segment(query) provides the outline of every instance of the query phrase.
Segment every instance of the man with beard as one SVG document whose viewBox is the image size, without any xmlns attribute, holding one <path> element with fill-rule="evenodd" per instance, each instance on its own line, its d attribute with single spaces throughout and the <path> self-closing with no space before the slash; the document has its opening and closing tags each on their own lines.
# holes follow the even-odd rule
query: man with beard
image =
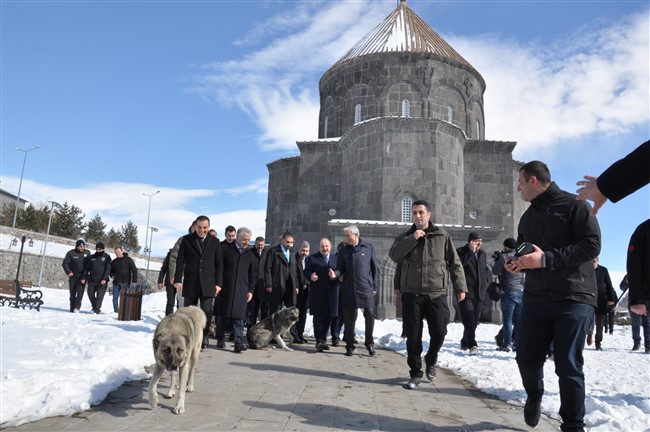
<svg viewBox="0 0 650 432">
<path fill-rule="evenodd" d="M 255 244 L 250 248 L 255 258 L 255 289 L 252 301 L 248 303 L 247 310 L 247 317 L 246 322 L 247 328 L 251 327 L 257 323 L 257 319 L 260 312 L 263 318 L 268 316 L 268 304 L 266 307 L 266 313 L 262 308 L 262 298 L 264 290 L 264 267 L 266 255 L 265 242 L 265 237 L 258 236 L 255 240 Z"/>
<path fill-rule="evenodd" d="M 118 313 L 119 298 L 121 290 L 128 290 L 131 284 L 137 284 L 138 274 L 137 269 L 133 259 L 128 256 L 123 250 L 121 246 L 118 246 L 113 249 L 117 257 L 111 263 L 111 276 L 113 279 L 113 302 L 114 312 Z"/>
<path fill-rule="evenodd" d="M 63 268 L 68 278 L 70 295 L 70 312 L 79 313 L 84 292 L 84 285 L 81 281 L 86 259 L 90 257 L 90 251 L 86 250 L 84 240 L 80 239 L 76 242 L 75 249 L 68 251 L 62 263 Z"/>
<path fill-rule="evenodd" d="M 84 284 L 88 279 L 88 297 L 91 303 L 93 313 L 99 314 L 107 288 L 107 284 L 110 278 L 111 264 L 111 257 L 105 253 L 105 245 L 100 242 L 96 244 L 96 253 L 91 255 L 86 261 L 84 268 L 84 274 L 80 283 Z"/>
</svg>

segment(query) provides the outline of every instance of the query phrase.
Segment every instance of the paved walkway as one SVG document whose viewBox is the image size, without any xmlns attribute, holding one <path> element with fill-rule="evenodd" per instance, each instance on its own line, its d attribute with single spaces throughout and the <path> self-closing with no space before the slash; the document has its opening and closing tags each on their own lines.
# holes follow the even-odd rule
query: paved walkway
<svg viewBox="0 0 650 432">
<path fill-rule="evenodd" d="M 416 391 L 404 389 L 408 374 L 405 356 L 390 351 L 378 350 L 376 357 L 369 357 L 362 344 L 351 358 L 345 356 L 343 347 L 332 348 L 330 352 L 316 353 L 313 344 L 294 346 L 294 352 L 279 350 L 248 350 L 241 354 L 233 354 L 231 342 L 226 349 L 207 348 L 201 355 L 197 370 L 196 391 L 186 395 L 186 414 L 180 415 L 172 414 L 176 399 L 164 399 L 169 383 L 168 376 L 163 377 L 159 386 L 160 402 L 156 411 L 149 408 L 147 400 L 148 380 L 128 383 L 109 395 L 102 404 L 70 417 L 55 417 L 5 430 L 28 431 L 171 431 L 201 430 L 222 431 L 226 430 L 249 431 L 335 431 L 525 431 L 530 430 L 523 421 L 523 408 L 509 405 L 479 391 L 446 370 L 438 369 L 437 378 L 433 383 L 424 381 Z M 543 416 L 536 431 L 555 431 L 560 426 L 557 422 Z"/>
</svg>

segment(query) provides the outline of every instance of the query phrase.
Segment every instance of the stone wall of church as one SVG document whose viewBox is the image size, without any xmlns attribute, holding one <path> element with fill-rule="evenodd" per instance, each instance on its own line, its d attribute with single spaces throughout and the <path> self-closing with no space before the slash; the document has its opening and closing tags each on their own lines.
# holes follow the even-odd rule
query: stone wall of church
<svg viewBox="0 0 650 432">
<path fill-rule="evenodd" d="M 341 209 L 340 218 L 365 220 L 401 221 L 402 201 L 406 195 L 415 199 L 424 199 L 430 202 L 434 220 L 438 223 L 462 224 L 464 192 L 463 159 L 462 159 L 464 139 L 462 131 L 444 122 L 412 118 L 381 118 L 359 124 L 341 139 L 342 159 L 341 188 Z"/>
<path fill-rule="evenodd" d="M 478 139 L 484 138 L 483 94 L 485 90 L 485 84 L 482 78 L 476 71 L 431 53 L 377 53 L 360 57 L 335 65 L 323 75 L 320 82 L 321 108 L 319 119 L 319 137 L 341 137 L 357 123 L 378 117 L 403 116 L 403 100 L 409 100 L 409 117 L 448 121 L 451 117 L 451 123 L 464 131 L 467 137 Z M 357 105 L 361 107 L 360 113 L 354 112 Z"/>
<path fill-rule="evenodd" d="M 295 230 L 299 192 L 299 184 L 298 179 L 299 175 L 300 157 L 290 157 L 277 160 L 268 164 L 269 176 L 268 188 L 267 211 L 265 233 L 267 242 L 271 244 L 277 244 L 282 233 L 288 229 Z"/>
</svg>

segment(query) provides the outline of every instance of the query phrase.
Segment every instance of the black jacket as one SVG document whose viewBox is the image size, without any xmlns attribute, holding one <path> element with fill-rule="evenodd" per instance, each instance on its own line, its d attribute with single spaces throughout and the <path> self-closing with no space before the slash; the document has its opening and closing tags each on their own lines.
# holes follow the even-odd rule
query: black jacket
<svg viewBox="0 0 650 432">
<path fill-rule="evenodd" d="M 86 280 L 90 283 L 98 283 L 103 280 L 108 282 L 109 280 L 111 269 L 111 256 L 103 252 L 96 252 L 86 259 L 83 273 L 82 280 Z"/>
<path fill-rule="evenodd" d="M 90 251 L 86 250 L 82 252 L 75 248 L 67 252 L 67 253 L 62 263 L 63 268 L 66 274 L 71 273 L 75 276 L 81 275 L 83 272 L 85 264 L 85 260 L 91 256 Z"/>
<path fill-rule="evenodd" d="M 170 274 L 170 257 L 173 250 L 170 249 L 167 254 L 160 269 L 158 278 L 157 283 L 162 284 L 167 288 L 173 286 L 171 283 L 170 278 L 174 276 L 173 274 Z"/>
<path fill-rule="evenodd" d="M 343 276 L 343 280 L 340 285 L 339 296 L 341 310 L 345 310 L 361 308 L 370 308 L 375 306 L 375 302 L 376 296 L 380 288 L 379 281 L 379 265 L 375 254 L 373 245 L 364 241 L 360 238 L 357 246 L 346 245 L 337 253 L 337 265 L 335 273 L 337 277 Z"/>
<path fill-rule="evenodd" d="M 253 253 L 249 249 L 245 249 L 241 255 L 235 242 L 230 243 L 222 242 L 221 244 L 223 259 L 223 284 L 222 289 L 217 298 L 218 302 L 217 305 L 218 315 L 235 319 L 243 319 L 246 317 L 247 304 L 247 293 L 253 294 L 255 287 L 255 267 L 257 263 Z"/>
<path fill-rule="evenodd" d="M 265 273 L 265 265 L 267 252 L 267 248 L 263 249 L 260 254 L 255 247 L 251 247 L 250 250 L 254 257 L 255 267 L 255 283 L 256 289 L 254 297 L 258 299 L 261 299 L 264 293 L 265 287 L 264 279 Z"/>
<path fill-rule="evenodd" d="M 465 298 L 468 299 L 476 299 L 477 295 L 479 300 L 483 300 L 488 299 L 487 294 L 487 288 L 492 279 L 490 270 L 487 264 L 487 260 L 485 252 L 479 248 L 478 255 L 478 261 L 475 257 L 475 254 L 470 250 L 468 245 L 466 244 L 456 250 L 463 267 L 468 291 Z"/>
<path fill-rule="evenodd" d="M 569 300 L 596 306 L 596 283 L 593 259 L 599 255 L 601 246 L 600 228 L 597 219 L 590 214 L 591 206 L 585 201 L 577 201 L 574 194 L 561 190 L 553 181 L 548 189 L 532 200 L 530 206 L 522 216 L 518 228 L 518 242 L 526 241 L 536 245 L 545 252 L 545 268 L 526 270 L 526 279 L 524 293 L 524 302 L 536 303 Z"/>
<path fill-rule="evenodd" d="M 113 279 L 113 283 L 123 284 L 124 283 L 137 283 L 138 275 L 137 269 L 133 259 L 124 254 L 122 258 L 117 258 L 112 261 L 110 274 Z"/>
<path fill-rule="evenodd" d="M 203 251 L 197 233 L 193 233 L 184 236 L 180 246 L 176 264 L 176 268 L 174 278 L 175 283 L 182 281 L 182 291 L 183 297 L 215 297 L 216 291 L 216 286 L 222 287 L 223 279 L 223 269 L 222 250 L 219 240 L 211 235 L 207 235 L 204 241 Z"/>
<path fill-rule="evenodd" d="M 617 297 L 613 287 L 609 273 L 606 267 L 600 265 L 595 269 L 597 285 L 597 306 L 596 313 L 600 315 L 605 315 L 608 311 L 607 301 L 608 303 L 610 301 L 616 303 Z"/>
<path fill-rule="evenodd" d="M 288 262 L 285 256 L 281 245 L 276 245 L 268 250 L 266 257 L 265 268 L 265 289 L 271 287 L 272 290 L 270 294 L 265 291 L 264 300 L 273 305 L 280 304 L 285 297 L 285 292 L 288 287 L 286 283 L 290 279 L 292 291 L 291 296 L 292 304 L 296 304 L 296 290 L 299 286 L 298 268 L 293 250 L 289 250 L 290 262 Z"/>
<path fill-rule="evenodd" d="M 641 304 L 650 299 L 650 218 L 639 225 L 631 237 L 628 249 L 627 258 L 627 272 L 629 291 L 629 305 Z"/>
<path fill-rule="evenodd" d="M 600 191 L 612 202 L 616 202 L 626 197 L 650 182 L 650 148 L 650 141 L 646 141 L 624 158 L 614 163 L 598 177 L 597 184 Z"/>
</svg>

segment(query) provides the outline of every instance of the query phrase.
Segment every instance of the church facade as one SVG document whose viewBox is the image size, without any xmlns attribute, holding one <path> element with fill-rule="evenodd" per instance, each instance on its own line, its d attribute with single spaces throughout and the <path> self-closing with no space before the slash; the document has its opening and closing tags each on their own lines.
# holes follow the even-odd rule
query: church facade
<svg viewBox="0 0 650 432">
<path fill-rule="evenodd" d="M 399 316 L 399 303 L 393 293 L 394 264 L 387 255 L 395 236 L 411 227 L 410 203 L 423 198 L 431 204 L 432 221 L 450 233 L 457 247 L 465 245 L 469 231 L 482 233 L 486 254 L 499 249 L 504 239 L 515 236 L 516 224 L 525 207 L 515 188 L 519 164 L 511 158 L 516 142 L 486 140 L 483 95 L 487 85 L 480 74 L 402 1 L 395 10 L 324 73 L 320 81 L 319 140 L 296 143 L 301 154 L 268 163 L 269 179 L 266 231 L 268 241 L 275 245 L 284 230 L 294 231 L 297 241 L 308 240 L 315 252 L 320 238 L 329 236 L 334 246 L 343 239 L 343 227 L 353 224 L 360 228 L 361 237 L 375 246 L 380 261 L 382 286 L 378 298 L 378 317 L 385 318 Z M 501 316 L 491 303 L 484 312 L 484 319 L 498 322 Z"/>
</svg>

